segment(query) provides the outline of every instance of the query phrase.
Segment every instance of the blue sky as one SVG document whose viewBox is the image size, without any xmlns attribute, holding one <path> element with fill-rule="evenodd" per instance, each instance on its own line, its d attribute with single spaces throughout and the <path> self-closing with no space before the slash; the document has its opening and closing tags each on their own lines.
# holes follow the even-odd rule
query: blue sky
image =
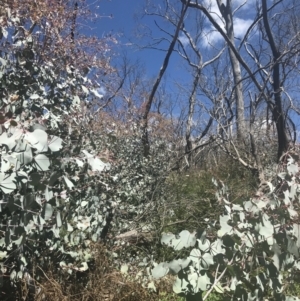
<svg viewBox="0 0 300 301">
<path fill-rule="evenodd" d="M 139 59 L 144 63 L 148 76 L 156 76 L 158 72 L 165 54 L 163 53 L 151 50 L 139 50 L 129 44 L 133 42 L 139 42 L 135 37 L 134 32 L 139 23 L 145 23 L 145 19 L 141 20 L 137 15 L 141 13 L 143 7 L 144 1 L 134 0 L 102 0 L 97 11 L 100 17 L 97 23 L 97 34 L 100 36 L 108 34 L 112 34 L 118 36 L 119 46 L 119 50 L 126 50 L 131 60 Z M 150 22 L 150 25 L 155 31 L 154 20 L 146 20 Z"/>
<path fill-rule="evenodd" d="M 134 14 L 137 9 L 142 6 L 135 4 L 139 1 L 129 0 L 102 0 L 96 12 L 99 16 L 97 32 L 98 30 L 100 35 L 109 33 L 116 34 L 123 34 L 122 41 L 125 42 L 124 36 L 131 36 L 135 25 L 134 18 Z"/>
<path fill-rule="evenodd" d="M 155 25 L 155 21 L 159 21 L 158 17 L 142 17 L 143 7 L 145 4 L 146 0 L 101 0 L 98 7 L 93 9 L 93 13 L 98 14 L 100 17 L 94 27 L 94 30 L 99 37 L 109 34 L 115 35 L 119 43 L 116 48 L 117 53 L 125 50 L 132 61 L 139 59 L 145 67 L 145 76 L 149 78 L 156 78 L 165 56 L 165 52 L 147 49 L 141 50 L 131 46 L 131 42 L 142 45 L 146 40 L 138 40 L 135 35 L 135 31 L 142 25 L 146 25 L 151 29 L 153 36 L 160 37 L 163 35 Z M 235 36 L 241 39 L 254 18 L 256 0 L 247 0 L 246 5 L 244 0 L 234 0 L 233 3 L 236 7 L 242 5 L 241 9 L 237 13 L 234 20 Z M 184 85 L 192 82 L 190 74 L 186 68 L 187 65 L 183 63 L 176 54 L 172 54 L 170 62 L 165 77 L 168 81 L 167 88 L 171 91 L 176 93 L 172 81 L 176 80 Z M 199 45 L 200 49 L 209 51 L 203 51 L 204 55 L 212 55 L 212 48 L 208 45 L 208 41 L 215 45 L 219 45 L 223 42 L 221 36 L 213 30 L 210 24 L 206 22 L 206 26 L 203 32 L 203 36 Z M 216 1 L 206 0 L 202 0 L 208 8 L 211 2 L 210 10 L 216 17 L 219 13 L 216 5 Z M 189 14 L 185 25 L 191 29 L 194 25 L 194 21 L 193 10 L 189 10 Z M 162 0 L 151 0 L 155 4 L 163 4 Z M 223 22 L 217 17 L 215 18 L 221 27 Z M 184 45 L 187 41 L 186 37 L 181 37 Z M 170 33 L 175 28 L 169 27 Z M 94 0 L 89 0 L 92 4 Z M 164 44 L 166 49 L 168 44 Z M 237 45 L 240 40 L 237 39 Z"/>
<path fill-rule="evenodd" d="M 153 16 L 146 16 L 142 17 L 143 8 L 147 0 L 101 0 L 93 11 L 100 16 L 94 29 L 99 37 L 108 34 L 116 35 L 119 43 L 116 49 L 117 53 L 125 50 L 132 61 L 138 59 L 144 66 L 146 70 L 146 76 L 150 78 L 155 78 L 160 69 L 166 53 L 164 52 L 151 49 L 139 49 L 130 45 L 131 43 L 135 43 L 139 45 L 145 44 L 145 39 L 136 39 L 135 31 L 144 25 L 149 27 L 153 36 L 158 38 L 166 35 L 159 30 L 155 25 L 155 21 L 161 24 L 162 20 Z M 189 74 L 186 70 L 187 65 L 179 57 L 176 53 L 173 53 L 167 70 L 165 76 L 169 81 L 176 80 L 183 83 L 191 80 Z M 252 21 L 255 9 L 248 9 L 254 6 L 255 0 L 247 0 L 246 4 L 241 8 L 241 12 L 235 18 L 235 35 L 239 37 L 243 36 Z M 223 40 L 220 35 L 213 30 L 209 24 L 206 28 L 207 33 L 205 38 L 202 39 L 202 46 L 210 48 L 208 41 L 219 45 Z M 194 19 L 193 10 L 189 10 L 189 16 L 185 19 L 186 26 L 192 28 L 194 25 Z M 210 9 L 213 14 L 219 13 L 216 5 L 216 1 L 212 1 Z M 246 0 L 233 0 L 234 5 L 243 5 Z M 167 27 L 165 22 L 162 27 L 167 29 L 169 32 L 174 33 L 174 27 Z M 158 0 L 150 0 L 155 5 L 163 4 L 164 1 Z M 211 0 L 203 0 L 209 8 Z M 167 49 L 170 44 L 166 43 L 161 46 Z M 183 44 L 187 42 L 185 37 L 181 37 Z M 208 55 L 210 55 L 211 49 L 208 50 Z M 94 0 L 89 0 L 92 4 Z M 217 18 L 218 22 L 221 19 Z M 180 7 L 180 0 L 178 2 Z"/>
<path fill-rule="evenodd" d="M 136 39 L 135 31 L 143 26 L 147 26 L 151 31 L 151 35 L 158 38 L 166 35 L 159 30 L 155 24 L 155 21 L 170 33 L 174 33 L 174 28 L 167 24 L 160 18 L 153 16 L 143 16 L 143 10 L 146 0 L 101 0 L 98 7 L 95 11 L 100 17 L 97 22 L 96 26 L 97 35 L 101 37 L 102 35 L 111 34 L 116 35 L 119 42 L 119 44 L 115 51 L 126 51 L 131 60 L 139 59 L 145 67 L 146 71 L 146 76 L 150 78 L 156 78 L 164 60 L 166 52 L 152 49 L 144 49 L 142 50 L 130 45 L 132 42 L 142 46 L 150 39 Z M 190 73 L 187 69 L 187 64 L 175 53 L 173 53 L 170 60 L 167 70 L 163 78 L 167 78 L 168 86 L 173 85 L 169 82 L 176 81 L 182 83 L 191 83 Z M 249 17 L 250 13 L 248 11 L 245 19 L 238 18 L 236 33 L 238 37 L 245 32 L 248 27 L 250 21 Z M 207 36 L 210 41 L 219 44 L 222 39 L 220 35 L 211 30 L 210 26 L 207 26 Z M 186 26 L 191 28 L 194 27 L 194 10 L 189 9 L 189 16 L 185 19 Z M 162 5 L 164 1 L 158 0 L 150 0 L 155 5 Z M 214 14 L 218 10 L 215 4 L 211 6 L 211 10 Z M 206 38 L 202 40 L 202 47 L 208 47 Z M 170 43 L 162 43 L 160 47 L 167 49 Z M 241 4 L 245 0 L 234 0 L 235 3 Z M 254 1 L 256 0 L 248 0 L 248 5 Z M 209 5 L 210 0 L 203 0 Z M 183 45 L 185 42 L 184 36 L 182 37 Z M 182 6 L 178 0 L 179 6 L 178 10 Z"/>
<path fill-rule="evenodd" d="M 133 64 L 137 59 L 145 70 L 144 75 L 144 80 L 154 80 L 157 76 L 164 60 L 166 52 L 149 49 L 139 49 L 138 45 L 145 43 L 145 39 L 138 39 L 135 31 L 145 25 L 151 28 L 152 34 L 157 37 L 161 37 L 162 33 L 156 28 L 154 21 L 158 21 L 158 18 L 152 17 L 143 17 L 142 14 L 146 0 L 100 0 L 98 9 L 92 10 L 100 17 L 94 27 L 94 29 L 99 37 L 111 34 L 117 37 L 118 43 L 116 46 L 116 53 L 122 53 L 124 50 Z M 177 94 L 174 88 L 174 80 L 178 81 L 182 83 L 188 80 L 188 74 L 182 70 L 182 60 L 174 53 L 171 57 L 168 68 L 164 75 L 162 85 L 173 100 L 177 98 Z M 176 115 L 179 111 L 179 107 L 172 112 Z M 164 46 L 166 50 L 170 44 L 165 42 Z M 151 0 L 155 3 L 161 3 L 161 0 Z M 150 84 L 149 92 L 152 88 Z"/>
<path fill-rule="evenodd" d="M 165 53 L 163 52 L 152 50 L 137 50 L 129 46 L 130 42 L 135 42 L 142 46 L 143 41 L 137 40 L 134 34 L 135 30 L 142 25 L 146 25 L 151 29 L 153 36 L 158 37 L 163 35 L 155 25 L 155 21 L 160 22 L 161 20 L 156 17 L 141 17 L 146 0 L 101 0 L 96 12 L 100 17 L 97 23 L 97 33 L 99 36 L 112 33 L 110 34 L 118 35 L 118 39 L 120 43 L 120 48 L 127 49 L 128 53 L 131 58 L 139 58 L 145 64 L 147 71 L 150 76 L 156 76 L 158 72 L 165 55 Z M 251 9 L 251 5 L 253 6 L 256 0 L 248 0 L 244 5 L 245 0 L 234 0 L 233 2 L 235 6 L 244 4 L 241 9 L 242 17 L 238 14 L 235 18 L 235 33 L 236 37 L 242 37 L 251 23 L 253 18 L 253 13 L 256 9 Z M 211 31 L 211 26 L 207 26 L 207 39 L 203 39 L 203 47 L 207 46 L 207 41 L 217 43 L 222 39 L 220 35 L 214 31 Z M 178 71 L 178 67 L 174 69 L 174 62 L 176 66 L 180 63 L 177 56 L 173 54 L 172 56 L 173 64 L 169 64 L 169 75 L 174 73 L 174 71 Z M 215 1 L 213 1 L 210 9 L 215 16 L 219 12 Z M 151 2 L 155 5 L 161 4 L 164 2 L 160 0 L 152 0 Z M 211 0 L 203 0 L 209 8 Z M 192 16 L 192 15 L 184 22 L 188 23 Z M 221 19 L 215 18 L 219 21 Z M 185 41 L 183 36 L 183 42 Z"/>
</svg>

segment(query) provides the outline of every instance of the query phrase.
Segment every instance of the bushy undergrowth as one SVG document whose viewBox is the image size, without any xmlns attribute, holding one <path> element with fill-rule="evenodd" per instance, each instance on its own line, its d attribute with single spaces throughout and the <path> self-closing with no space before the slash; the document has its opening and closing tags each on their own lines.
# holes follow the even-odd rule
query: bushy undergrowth
<svg viewBox="0 0 300 301">
<path fill-rule="evenodd" d="M 98 92 L 107 87 L 98 85 L 114 72 L 109 65 L 109 40 L 97 41 L 96 49 L 87 46 L 95 40 L 83 37 L 75 42 L 73 28 L 74 22 L 73 1 L 66 1 L 65 5 L 51 1 L 39 1 L 34 5 L 29 1 L 19 1 L 15 7 L 6 0 L 1 8 L 0 103 L 0 288 L 0 299 L 5 301 L 20 300 L 62 300 L 66 301 L 93 300 L 181 300 L 172 294 L 165 284 L 172 278 L 156 283 L 156 294 L 141 287 L 146 283 L 131 277 L 141 269 L 150 269 L 155 261 L 172 259 L 174 252 L 160 244 L 160 234 L 164 231 L 198 230 L 208 224 L 218 227 L 217 222 L 220 218 L 221 227 L 232 230 L 232 225 L 226 224 L 229 215 L 224 213 L 224 194 L 230 195 L 230 205 L 238 212 L 258 183 L 255 176 L 227 157 L 222 157 L 219 163 L 203 169 L 192 169 L 184 173 L 169 173 L 172 151 L 164 136 L 151 135 L 151 149 L 148 157 L 144 156 L 139 122 L 131 121 L 129 128 L 117 133 L 112 130 L 108 122 L 99 131 L 96 126 L 95 111 L 111 102 Z M 291 162 L 292 170 L 281 178 L 285 185 L 300 184 L 293 178 L 298 170 L 296 163 Z M 125 276 L 116 270 L 124 264 L 130 265 L 132 274 Z M 279 196 L 274 192 L 272 197 L 282 199 L 282 194 L 289 192 L 294 198 L 297 192 L 284 189 Z M 166 238 L 169 247 L 181 238 L 171 235 Z M 212 176 L 223 193 L 215 195 Z M 106 243 L 106 250 L 98 245 L 99 240 Z M 59 15 L 48 13 L 54 6 Z M 285 198 L 284 202 L 291 207 L 294 203 Z M 209 285 L 209 280 L 201 275 L 203 283 Z M 218 300 L 218 294 L 211 294 L 211 300 Z M 179 254 L 184 257 L 190 250 L 186 249 Z M 217 264 L 206 251 L 210 263 Z M 290 292 L 297 291 L 297 286 L 290 286 Z M 237 212 L 232 222 L 237 227 Z M 283 229 L 286 239 L 292 236 Z M 209 239 L 203 234 L 202 240 L 209 243 Z M 215 247 L 222 257 L 223 249 Z M 78 8 L 84 17 L 87 11 Z M 44 47 L 47 43 L 52 46 L 45 51 Z M 233 237 L 228 248 L 233 248 Z M 225 191 L 225 182 L 231 188 Z M 70 29 L 60 30 L 67 24 Z M 78 52 L 82 59 L 77 62 Z M 244 222 L 242 212 L 239 217 Z M 258 222 L 258 228 L 264 226 Z M 84 50 L 80 45 L 87 45 Z"/>
<path fill-rule="evenodd" d="M 223 155 L 222 163 L 216 165 L 212 165 L 203 169 L 200 166 L 179 172 L 172 172 L 167 179 L 166 188 L 169 207 L 172 207 L 172 215 L 169 215 L 164 224 L 164 231 L 179 232 L 184 229 L 192 231 L 204 225 L 207 219 L 213 220 L 218 218 L 220 206 L 215 195 L 215 187 L 212 180 L 214 178 L 225 183 L 228 187 L 232 201 L 236 203 L 240 203 L 251 195 L 258 187 L 259 182 L 256 174 L 254 174 L 249 170 L 241 166 L 235 161 Z"/>
<path fill-rule="evenodd" d="M 94 258 L 90 265 L 89 271 L 84 273 L 78 272 L 72 276 L 65 274 L 63 278 L 56 268 L 51 266 L 46 270 L 41 270 L 37 264 L 34 269 L 40 270 L 43 276 L 40 281 L 36 280 L 29 286 L 26 281 L 22 281 L 19 286 L 18 290 L 1 296 L 1 300 L 6 301 L 26 300 L 43 301 L 118 301 L 138 301 L 142 300 L 149 301 L 180 301 L 184 299 L 176 296 L 171 289 L 171 285 L 172 279 L 157 283 L 157 292 L 150 291 L 149 289 L 143 287 L 137 282 L 122 273 L 118 270 L 114 268 L 114 259 L 103 244 L 94 244 L 93 247 Z"/>
<path fill-rule="evenodd" d="M 263 183 L 257 190 L 239 200 L 232 197 L 231 190 L 219 179 L 213 179 L 214 184 L 217 188 L 215 197 L 221 210 L 216 219 L 208 219 L 204 228 L 194 232 L 184 230 L 176 235 L 164 233 L 160 242 L 177 252 L 171 252 L 173 259 L 169 257 L 166 261 L 155 266 L 152 272 L 153 278 L 159 278 L 170 272 L 178 275 L 173 287 L 175 292 L 186 296 L 187 300 L 202 300 L 201 296 L 205 291 L 205 301 L 214 291 L 223 295 L 223 299 L 234 300 L 241 298 L 245 300 L 261 300 L 265 299 L 284 300 L 299 300 L 297 280 L 299 273 L 299 178 L 299 151 L 290 150 L 284 157 L 271 181 Z"/>
<path fill-rule="evenodd" d="M 99 82 L 111 76 L 112 70 L 109 65 L 109 40 L 96 40 L 97 51 L 87 43 L 96 41 L 83 36 L 81 41 L 70 38 L 70 25 L 66 31 L 60 29 L 66 24 L 73 24 L 73 1 L 65 1 L 64 5 L 50 1 L 39 1 L 33 4 L 29 1 L 21 1 L 12 6 L 10 1 L 3 1 L 0 13 L 1 28 L 0 43 L 1 47 L 0 62 L 0 234 L 0 292 L 4 294 L 25 278 L 29 284 L 45 276 L 42 272 L 52 266 L 61 275 L 87 271 L 94 255 L 90 247 L 93 242 L 106 241 L 113 248 L 116 235 L 132 230 L 156 231 L 159 225 L 157 210 L 162 201 L 162 190 L 169 156 L 163 142 L 154 142 L 149 158 L 143 158 L 139 125 L 132 122 L 131 127 L 136 128 L 135 133 L 115 137 L 106 122 L 105 131 L 94 131 L 95 116 L 94 105 L 98 109 L 105 96 L 99 93 Z M 86 14 L 87 2 L 81 1 L 78 17 Z M 44 53 L 45 39 L 52 51 Z M 108 157 L 102 161 L 103 154 L 107 149 Z M 58 10 L 60 14 L 50 13 L 52 9 Z M 50 24 L 59 26 L 55 31 Z M 122 259 L 132 261 L 132 256 Z M 79 51 L 81 60 L 77 59 Z M 66 49 L 68 44 L 72 50 Z"/>
</svg>

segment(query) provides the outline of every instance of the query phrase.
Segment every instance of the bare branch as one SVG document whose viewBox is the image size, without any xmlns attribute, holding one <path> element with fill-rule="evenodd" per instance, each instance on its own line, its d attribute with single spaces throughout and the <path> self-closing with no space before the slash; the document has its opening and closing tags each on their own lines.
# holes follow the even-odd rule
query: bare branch
<svg viewBox="0 0 300 301">
<path fill-rule="evenodd" d="M 145 111 L 143 115 L 143 124 L 142 128 L 143 134 L 144 156 L 148 157 L 149 153 L 150 147 L 148 139 L 148 135 L 147 131 L 148 125 L 148 117 L 152 104 L 154 97 L 159 85 L 166 70 L 168 66 L 169 60 L 173 51 L 181 29 L 182 27 L 185 15 L 189 6 L 190 0 L 187 1 L 187 2 L 182 5 L 181 15 L 177 25 L 175 33 L 164 60 L 163 64 L 157 77 L 145 106 Z"/>
</svg>

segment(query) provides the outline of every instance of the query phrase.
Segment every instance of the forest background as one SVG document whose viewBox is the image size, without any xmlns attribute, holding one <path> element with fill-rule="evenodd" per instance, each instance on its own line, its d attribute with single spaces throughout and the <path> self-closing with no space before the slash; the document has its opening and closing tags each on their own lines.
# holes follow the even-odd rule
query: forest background
<svg viewBox="0 0 300 301">
<path fill-rule="evenodd" d="M 133 4 L 119 1 L 46 1 L 4 0 L 0 9 L 0 133 L 1 155 L 0 180 L 0 268 L 1 300 L 169 300 L 177 298 L 168 288 L 173 281 L 173 292 L 187 300 L 299 300 L 299 195 L 298 101 L 299 57 L 299 3 L 293 0 L 203 1 L 180 0 L 146 1 L 137 6 L 133 23 L 129 13 Z M 132 25 L 134 32 L 128 36 L 107 29 L 113 22 L 127 31 Z"/>
</svg>

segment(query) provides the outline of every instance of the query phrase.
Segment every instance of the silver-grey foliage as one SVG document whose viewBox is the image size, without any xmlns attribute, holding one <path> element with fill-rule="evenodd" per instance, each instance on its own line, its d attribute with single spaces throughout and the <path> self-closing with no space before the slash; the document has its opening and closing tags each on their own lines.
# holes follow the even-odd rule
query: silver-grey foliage
<svg viewBox="0 0 300 301">
<path fill-rule="evenodd" d="M 3 275 L 9 273 L 11 280 L 21 278 L 31 265 L 34 258 L 39 260 L 41 265 L 48 261 L 58 262 L 60 267 L 71 272 L 75 270 L 86 270 L 91 255 L 87 238 L 95 241 L 99 238 L 107 220 L 107 213 L 111 205 L 108 200 L 100 200 L 98 189 L 93 189 L 85 183 L 98 183 L 100 173 L 105 173 L 110 169 L 110 165 L 102 161 L 89 151 L 93 151 L 91 134 L 86 127 L 90 119 L 88 113 L 84 114 L 85 104 L 91 94 L 90 87 L 94 85 L 89 79 L 84 77 L 81 71 L 73 66 L 59 69 L 55 65 L 55 54 L 40 64 L 34 38 L 17 31 L 21 23 L 20 19 L 9 15 L 8 9 L 7 36 L 2 37 L 2 45 L 10 46 L 2 50 L 0 62 L 0 142 L 1 149 L 0 186 L 0 248 L 1 252 L 0 271 L 1 281 Z M 14 29 L 18 36 L 11 35 Z M 107 190 L 101 186 L 102 192 Z"/>
<path fill-rule="evenodd" d="M 6 45 L 0 52 L 0 245 L 0 287 L 4 279 L 9 279 L 13 282 L 31 272 L 34 261 L 41 267 L 50 264 L 71 274 L 75 271 L 86 271 L 91 257 L 91 243 L 103 239 L 107 239 L 109 231 L 116 233 L 126 231 L 145 223 L 144 211 L 151 212 L 154 208 L 153 204 L 158 194 L 155 189 L 163 179 L 162 174 L 166 166 L 161 159 L 166 154 L 162 151 L 163 143 L 156 142 L 156 156 L 143 159 L 141 137 L 137 135 L 118 137 L 92 130 L 93 113 L 88 107 L 94 101 L 102 97 L 95 89 L 100 86 L 90 78 L 94 76 L 84 69 L 72 65 L 67 56 L 63 57 L 54 53 L 40 62 L 38 42 L 33 35 L 26 35 L 22 30 L 21 23 L 26 25 L 28 20 L 22 20 L 18 17 L 10 15 L 10 9 L 7 7 L 7 24 L 2 29 L 6 34 L 0 37 L 1 45 Z M 97 154 L 108 148 L 115 156 L 115 162 L 103 162 Z M 90 71 L 97 67 L 90 62 Z"/>
<path fill-rule="evenodd" d="M 286 282 L 292 282 L 295 273 L 299 273 L 300 265 L 299 251 L 300 247 L 299 200 L 300 194 L 300 184 L 299 167 L 295 155 L 286 155 L 286 163 L 281 165 L 281 171 L 273 182 L 266 183 L 268 188 L 264 194 L 261 189 L 251 198 L 238 204 L 230 201 L 226 186 L 220 185 L 215 180 L 218 190 L 217 197 L 220 204 L 224 205 L 224 213 L 219 218 L 219 227 L 215 229 L 211 227 L 198 233 L 188 233 L 184 230 L 177 237 L 172 234 L 163 234 L 161 242 L 178 250 L 178 246 L 193 247 L 188 258 L 158 264 L 152 271 L 152 277 L 159 278 L 164 276 L 170 271 L 179 274 L 173 286 L 174 292 L 185 295 L 189 298 L 198 294 L 197 300 L 201 300 L 202 292 L 206 292 L 204 299 L 213 291 L 229 296 L 234 300 L 265 300 L 272 296 L 277 300 L 299 300 L 299 298 L 286 296 Z M 188 243 L 197 240 L 196 245 Z"/>
</svg>

